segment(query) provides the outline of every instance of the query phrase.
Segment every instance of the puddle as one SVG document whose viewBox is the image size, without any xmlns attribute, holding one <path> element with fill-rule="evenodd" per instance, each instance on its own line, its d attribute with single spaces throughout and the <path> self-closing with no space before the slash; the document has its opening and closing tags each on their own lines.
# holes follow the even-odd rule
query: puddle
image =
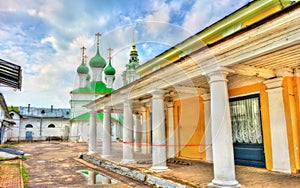
<svg viewBox="0 0 300 188">
<path fill-rule="evenodd" d="M 82 170 L 78 170 L 80 171 L 76 171 L 86 177 L 89 185 L 98 184 L 96 185 L 104 184 L 102 185 L 107 184 L 117 184 L 118 182 L 118 181 L 96 171 Z"/>
</svg>

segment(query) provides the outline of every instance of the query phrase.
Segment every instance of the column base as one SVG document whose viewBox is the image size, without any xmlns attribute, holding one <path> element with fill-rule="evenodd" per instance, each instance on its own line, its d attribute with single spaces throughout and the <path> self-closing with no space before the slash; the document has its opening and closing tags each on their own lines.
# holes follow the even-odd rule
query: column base
<svg viewBox="0 0 300 188">
<path fill-rule="evenodd" d="M 140 151 L 144 154 L 148 154 L 150 152 L 147 151 L 147 147 L 142 147 L 142 151 Z"/>
<path fill-rule="evenodd" d="M 291 174 L 291 170 L 287 169 L 276 169 L 274 168 L 270 171 L 278 172 Z"/>
<path fill-rule="evenodd" d="M 161 172 L 169 170 L 167 166 L 153 166 L 149 169 L 152 171 L 157 172 Z"/>
<path fill-rule="evenodd" d="M 101 155 L 102 158 L 110 158 L 112 156 L 110 155 Z"/>
<path fill-rule="evenodd" d="M 237 182 L 239 181 L 234 180 L 230 181 L 214 180 L 212 180 L 212 182 L 208 184 L 208 187 L 215 188 L 241 188 L 241 185 Z"/>
<path fill-rule="evenodd" d="M 92 155 L 96 153 L 97 152 L 91 151 L 90 151 L 86 154 L 88 155 Z"/>
<path fill-rule="evenodd" d="M 121 163 L 124 164 L 132 164 L 136 163 L 136 161 L 132 159 L 122 159 Z"/>
</svg>

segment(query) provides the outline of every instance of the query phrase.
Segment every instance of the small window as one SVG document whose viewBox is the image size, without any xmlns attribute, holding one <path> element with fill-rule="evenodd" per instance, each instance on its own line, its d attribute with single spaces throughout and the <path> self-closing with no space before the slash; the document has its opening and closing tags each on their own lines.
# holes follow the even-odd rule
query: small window
<svg viewBox="0 0 300 188">
<path fill-rule="evenodd" d="M 24 127 L 27 128 L 33 128 L 33 125 L 29 124 L 28 124 Z"/>
<path fill-rule="evenodd" d="M 49 126 L 48 124 L 48 128 L 55 128 L 55 125 L 54 124 L 50 124 Z"/>
<path fill-rule="evenodd" d="M 14 117 L 14 113 L 11 113 L 9 114 L 12 119 Z"/>
</svg>

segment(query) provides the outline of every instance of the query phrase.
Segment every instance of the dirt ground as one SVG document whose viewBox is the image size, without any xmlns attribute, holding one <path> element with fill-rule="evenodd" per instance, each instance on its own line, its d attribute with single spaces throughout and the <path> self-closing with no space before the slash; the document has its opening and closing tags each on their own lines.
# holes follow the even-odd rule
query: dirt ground
<svg viewBox="0 0 300 188">
<path fill-rule="evenodd" d="M 88 185 L 88 179 L 76 171 L 83 170 L 92 170 L 92 169 L 74 159 L 78 156 L 79 153 L 87 153 L 87 147 L 86 143 L 79 143 L 53 142 L 51 143 L 45 142 L 41 143 L 26 143 L 17 147 L 16 149 L 23 150 L 25 153 L 30 154 L 24 162 L 25 167 L 28 171 L 29 180 L 27 184 L 29 188 L 49 188 L 53 187 L 57 188 L 80 187 L 116 187 L 120 188 L 125 187 L 148 187 L 143 185 L 138 182 L 135 182 L 127 178 L 108 172 L 107 173 L 111 176 L 109 177 L 118 178 L 119 183 L 115 184 L 105 185 Z M 96 170 L 101 171 L 102 169 Z"/>
</svg>

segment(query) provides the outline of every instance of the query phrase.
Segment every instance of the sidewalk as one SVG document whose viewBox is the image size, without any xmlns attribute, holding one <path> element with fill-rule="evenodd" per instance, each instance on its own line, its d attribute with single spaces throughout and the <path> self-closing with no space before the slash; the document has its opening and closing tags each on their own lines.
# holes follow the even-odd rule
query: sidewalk
<svg viewBox="0 0 300 188">
<path fill-rule="evenodd" d="M 22 175 L 21 176 L 20 161 L 22 160 L 18 159 L 9 159 L 11 160 L 0 161 L 0 188 L 23 188 Z"/>
<path fill-rule="evenodd" d="M 147 154 L 147 155 L 135 152 L 135 159 L 137 162 L 136 164 L 132 164 L 124 165 L 120 163 L 122 156 L 122 143 L 113 142 L 112 147 L 112 155 L 109 159 L 105 159 L 101 158 L 102 147 L 100 142 L 96 144 L 98 144 L 97 153 L 93 155 L 94 157 L 104 161 L 107 161 L 119 166 L 127 167 L 134 170 L 145 173 L 149 174 L 154 175 L 161 178 L 179 182 L 182 184 L 188 185 L 192 187 L 206 187 L 208 183 L 210 183 L 213 178 L 213 165 L 209 163 L 197 161 L 185 160 L 179 160 L 184 164 L 177 164 L 173 162 L 168 162 L 168 166 L 170 170 L 164 172 L 156 173 L 149 170 L 151 166 L 151 155 Z M 281 188 L 300 187 L 300 174 L 289 174 L 274 172 L 269 171 L 265 169 L 251 167 L 241 166 L 236 166 L 236 178 L 239 183 L 244 187 L 264 187 Z"/>
</svg>

